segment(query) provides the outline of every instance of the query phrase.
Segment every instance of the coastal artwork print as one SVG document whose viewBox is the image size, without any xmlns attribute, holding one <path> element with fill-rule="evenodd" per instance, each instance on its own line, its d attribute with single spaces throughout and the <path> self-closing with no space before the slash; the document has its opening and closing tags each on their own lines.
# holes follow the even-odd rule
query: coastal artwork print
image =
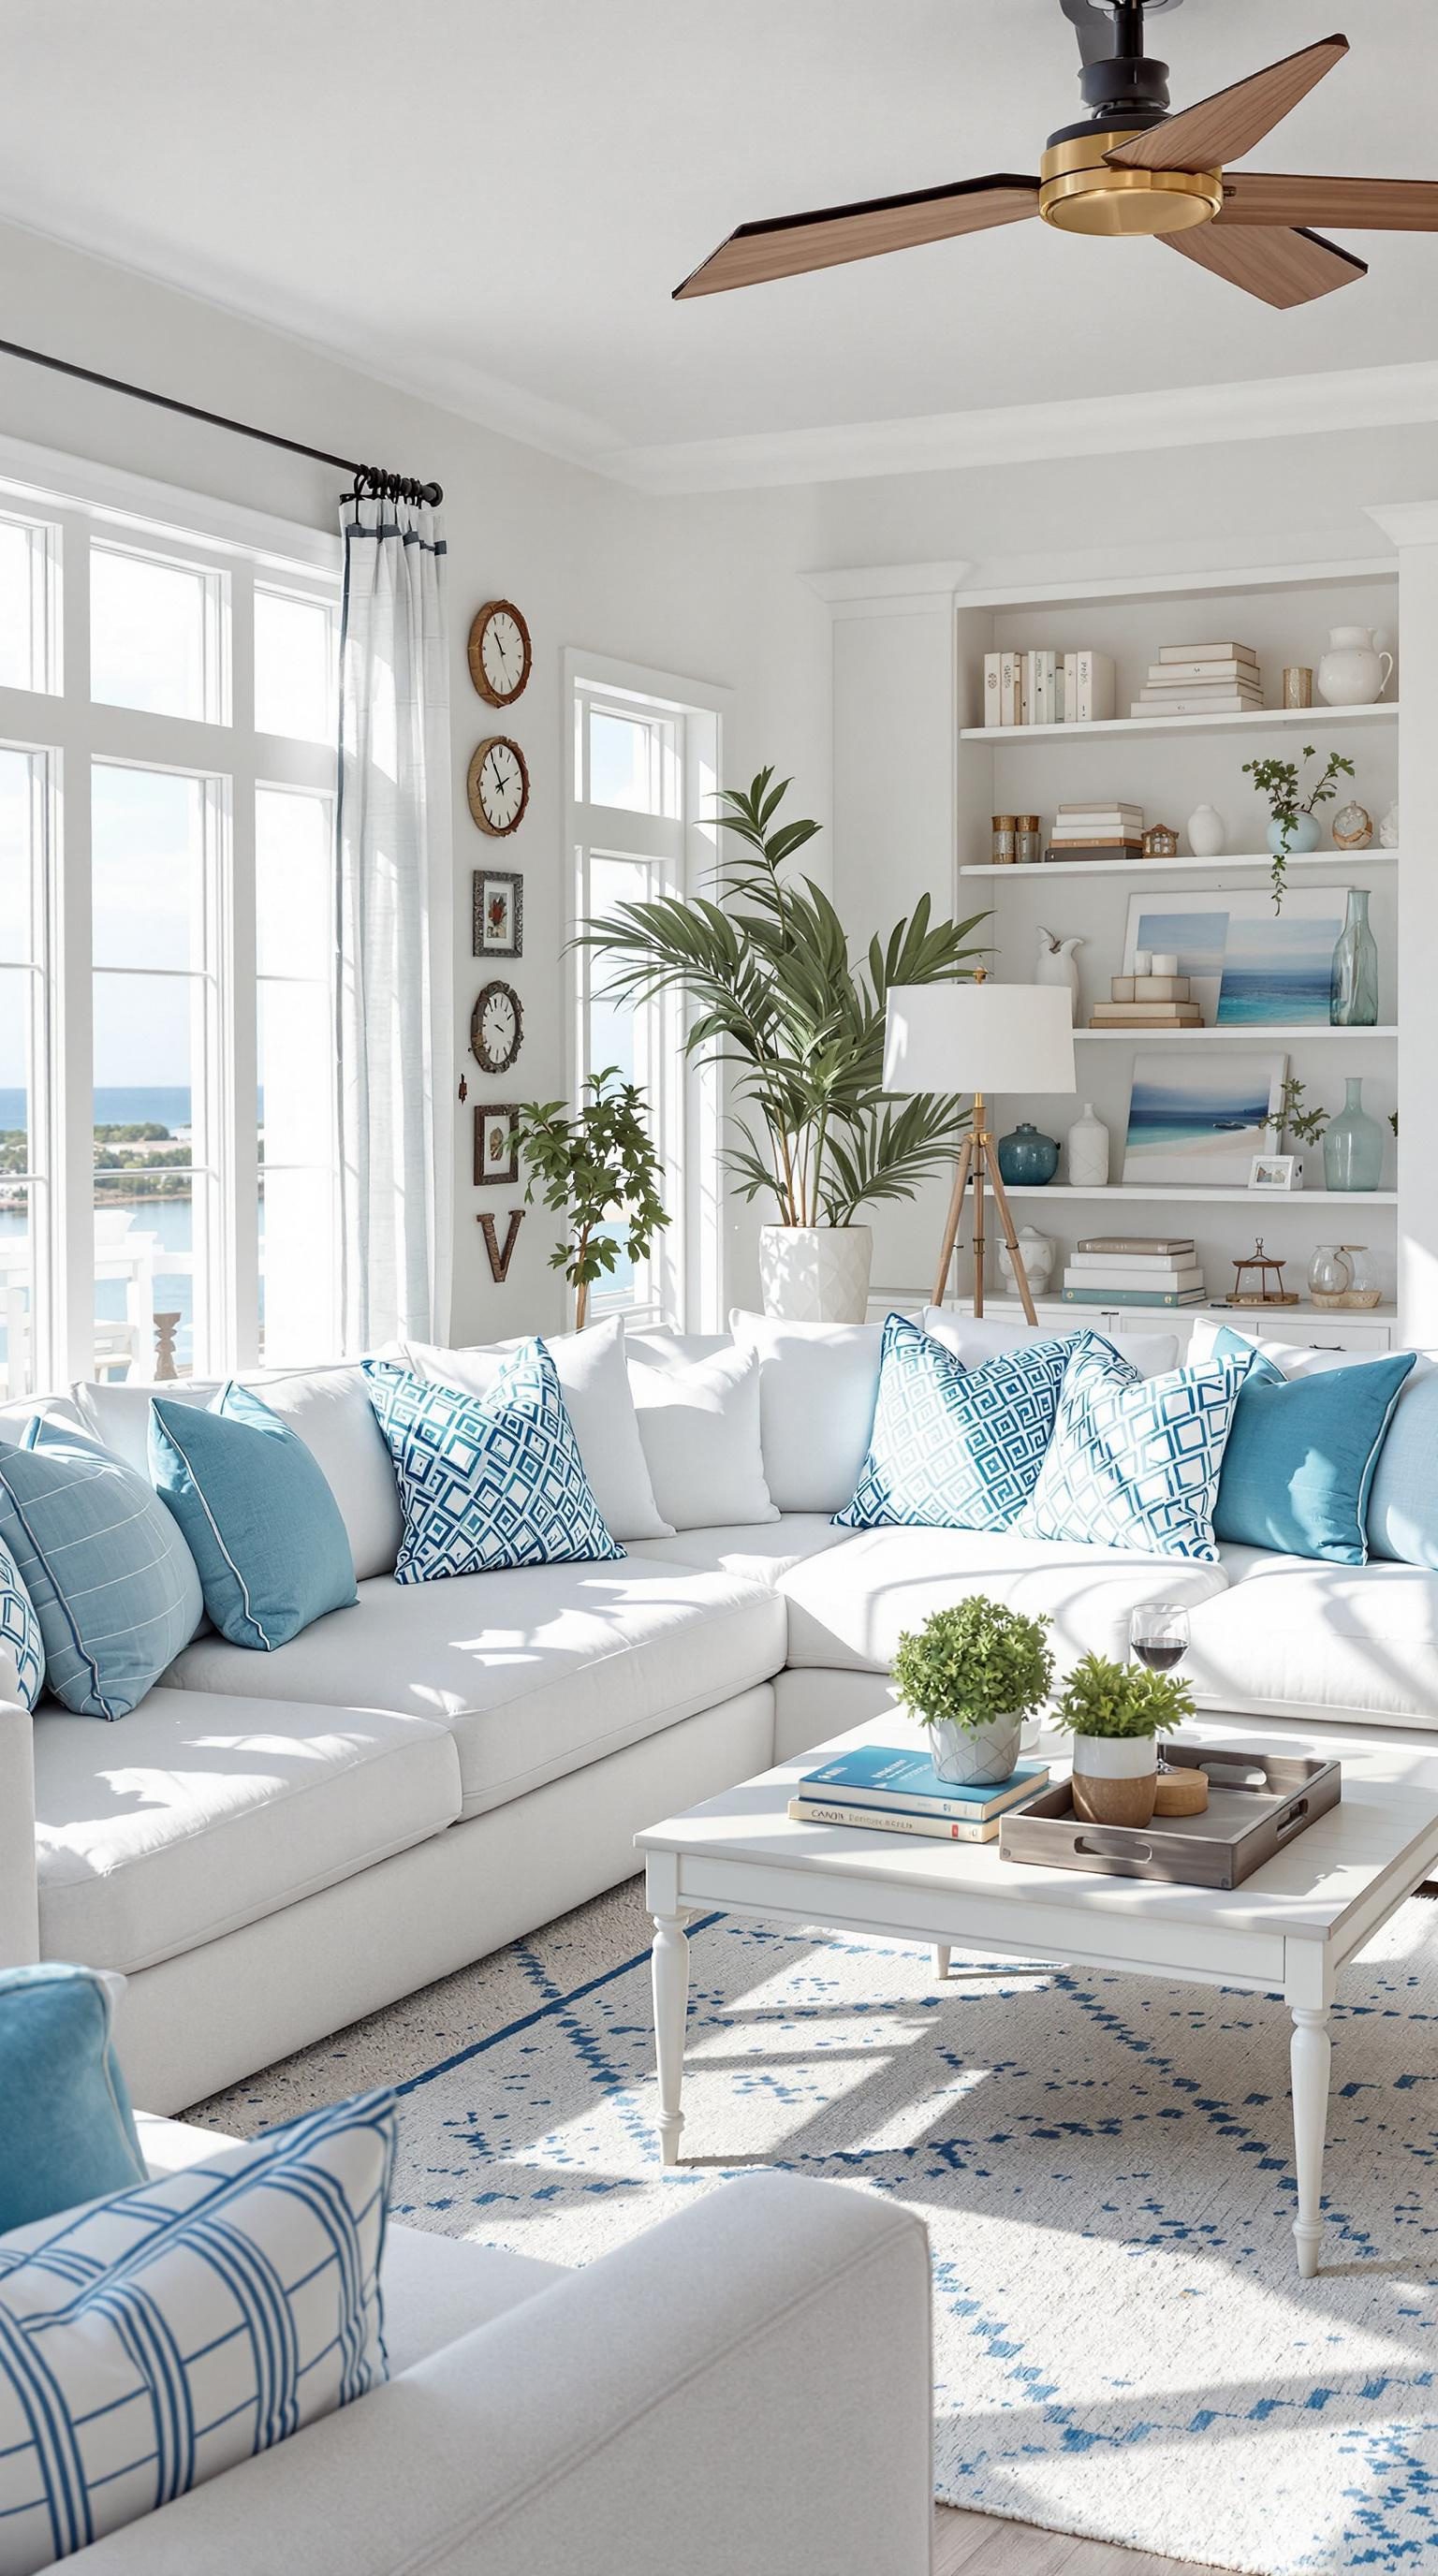
<svg viewBox="0 0 1438 2576">
<path fill-rule="evenodd" d="M 1135 956 L 1144 952 L 1151 956 L 1172 954 L 1177 957 L 1177 972 L 1190 978 L 1191 998 L 1200 1007 L 1205 1025 L 1214 1024 L 1220 1000 L 1229 917 L 1228 898 L 1207 901 L 1198 896 L 1169 899 L 1137 894 L 1130 897 L 1123 969 L 1125 975 L 1135 974 Z"/>
<path fill-rule="evenodd" d="M 1286 892 L 1282 914 L 1275 914 L 1267 898 L 1253 895 L 1231 898 L 1217 1018 L 1218 1026 L 1329 1025 L 1332 963 L 1347 911 L 1347 888 Z"/>
<path fill-rule="evenodd" d="M 1123 1172 L 1124 1184 L 1247 1188 L 1254 1156 L 1271 1149 L 1287 1067 L 1286 1055 L 1269 1052 L 1183 1051 L 1171 1042 L 1135 1052 Z"/>
</svg>

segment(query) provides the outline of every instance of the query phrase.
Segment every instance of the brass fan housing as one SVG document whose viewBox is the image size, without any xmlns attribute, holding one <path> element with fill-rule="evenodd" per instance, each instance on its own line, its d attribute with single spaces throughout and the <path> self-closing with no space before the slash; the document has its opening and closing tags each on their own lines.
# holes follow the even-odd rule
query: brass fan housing
<svg viewBox="0 0 1438 2576">
<path fill-rule="evenodd" d="M 1038 211 L 1045 221 L 1058 228 L 1092 235 L 1145 237 L 1186 230 L 1213 220 L 1223 205 L 1222 170 L 1187 172 L 1109 166 L 1104 156 L 1143 128 L 1092 129 L 1054 143 L 1043 153 Z"/>
</svg>

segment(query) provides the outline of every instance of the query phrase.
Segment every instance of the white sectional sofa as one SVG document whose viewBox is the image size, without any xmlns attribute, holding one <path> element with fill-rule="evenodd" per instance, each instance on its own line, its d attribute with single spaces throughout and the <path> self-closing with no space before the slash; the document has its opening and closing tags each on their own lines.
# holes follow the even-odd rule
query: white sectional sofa
<svg viewBox="0 0 1438 2576">
<path fill-rule="evenodd" d="M 864 1451 L 878 1368 L 880 1328 L 778 1328 L 736 1319 L 737 1350 L 652 1336 L 631 1351 L 644 1430 L 658 1395 L 697 1410 L 649 1424 L 656 1497 L 670 1502 L 669 1535 L 628 1538 L 626 1559 L 397 1586 L 391 1576 L 400 1528 L 391 1469 L 356 1365 L 256 1381 L 311 1445 L 341 1503 L 355 1556 L 360 1598 L 268 1655 L 198 1635 L 137 1710 L 113 1726 L 43 1703 L 34 1716 L 0 1705 L 0 1961 L 67 1956 L 128 1975 L 121 2044 L 135 2097 L 162 2112 L 185 2104 L 520 1934 L 632 1873 L 634 1831 L 881 1710 L 898 1633 L 967 1591 L 985 1591 L 1051 1615 L 1061 1667 L 1090 1649 L 1123 1656 L 1132 1606 L 1160 1592 L 1191 1606 L 1190 1677 L 1202 1708 L 1411 1728 L 1438 1727 L 1438 1573 L 1382 1562 L 1354 1570 L 1229 1547 L 1214 1565 L 936 1529 L 836 1530 Z M 83 1418 L 121 1450 L 143 1433 L 146 1391 L 124 1388 L 132 1415 L 76 1390 Z M 704 1477 L 732 1503 L 741 1486 L 759 1519 L 704 1521 Z M 734 1448 L 752 1415 L 752 1461 Z"/>
</svg>

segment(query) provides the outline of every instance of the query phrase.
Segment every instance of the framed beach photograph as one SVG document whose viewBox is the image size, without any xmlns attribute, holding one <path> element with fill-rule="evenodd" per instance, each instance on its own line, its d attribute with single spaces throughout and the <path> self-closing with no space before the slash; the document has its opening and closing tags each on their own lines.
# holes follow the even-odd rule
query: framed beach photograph
<svg viewBox="0 0 1438 2576">
<path fill-rule="evenodd" d="M 1279 1114 L 1288 1061 L 1284 1053 L 1194 1050 L 1190 1055 L 1172 1041 L 1135 1052 L 1122 1179 L 1125 1184 L 1248 1188 L 1255 1156 L 1268 1156 Z"/>
<path fill-rule="evenodd" d="M 1206 1026 L 1216 1021 L 1222 982 L 1229 916 L 1228 898 L 1144 893 L 1130 896 L 1122 972 L 1127 976 L 1136 973 L 1134 960 L 1139 953 L 1177 955 L 1177 973 L 1189 977 L 1193 1001 L 1199 1006 Z"/>
<path fill-rule="evenodd" d="M 1177 954 L 1179 973 L 1190 978 L 1192 996 L 1209 1026 L 1328 1026 L 1332 959 L 1346 917 L 1348 888 L 1289 889 L 1281 914 L 1275 915 L 1267 889 L 1209 897 L 1133 894 L 1129 901 L 1123 972 L 1132 975 L 1137 953 Z"/>
<path fill-rule="evenodd" d="M 1263 1154 L 1253 1157 L 1248 1184 L 1250 1191 L 1262 1194 L 1288 1194 L 1303 1188 L 1303 1158 L 1292 1154 Z"/>
<path fill-rule="evenodd" d="M 485 1103 L 476 1106 L 474 1114 L 474 1186 L 515 1186 L 519 1177 L 517 1132 L 519 1111 L 516 1104 Z"/>
<path fill-rule="evenodd" d="M 523 953 L 523 877 L 521 872 L 477 868 L 473 873 L 473 931 L 472 952 L 475 957 L 518 959 Z"/>
</svg>

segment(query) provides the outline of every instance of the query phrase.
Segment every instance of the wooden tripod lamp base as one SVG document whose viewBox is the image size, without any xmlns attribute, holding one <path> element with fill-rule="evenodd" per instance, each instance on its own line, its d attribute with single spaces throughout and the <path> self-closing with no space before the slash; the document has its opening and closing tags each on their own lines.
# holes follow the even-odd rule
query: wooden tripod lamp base
<svg viewBox="0 0 1438 2576">
<path fill-rule="evenodd" d="M 974 1196 L 973 1241 L 974 1279 L 973 1312 L 978 1319 L 984 1311 L 985 1220 L 985 1189 L 991 1188 L 1026 1320 L 1036 1327 L 1037 1316 L 991 1134 L 986 1127 L 983 1095 L 974 1095 L 972 1126 L 958 1159 L 942 1243 L 932 1302 L 936 1308 L 943 1304 L 960 1231 L 967 1188 L 972 1179 Z"/>
</svg>

